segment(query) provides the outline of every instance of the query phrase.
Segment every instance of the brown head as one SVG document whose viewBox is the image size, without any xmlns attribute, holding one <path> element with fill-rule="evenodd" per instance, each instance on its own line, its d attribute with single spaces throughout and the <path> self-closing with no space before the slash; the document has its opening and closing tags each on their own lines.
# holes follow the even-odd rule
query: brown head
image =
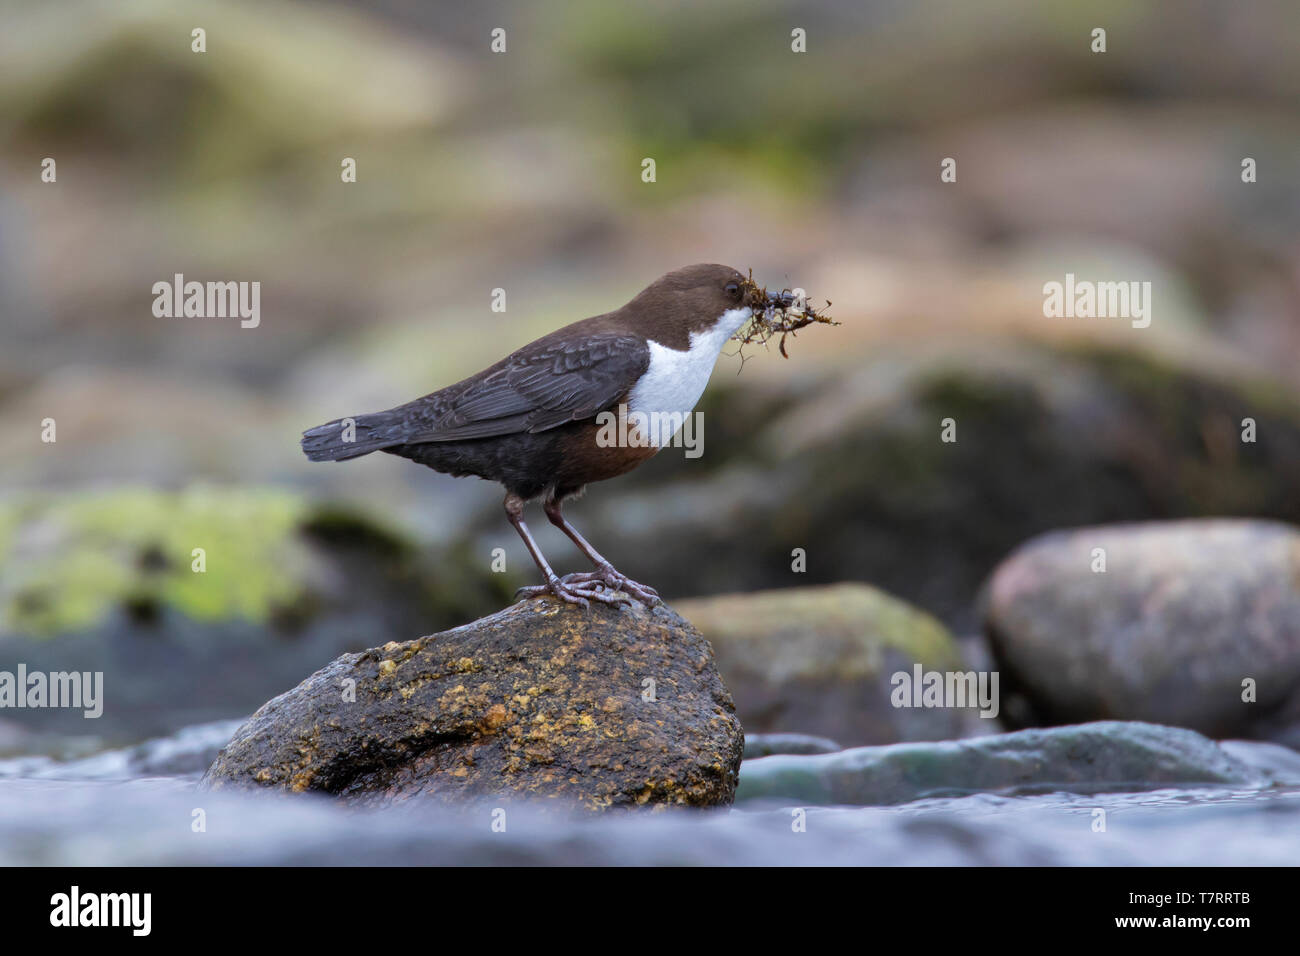
<svg viewBox="0 0 1300 956">
<path fill-rule="evenodd" d="M 718 264 L 697 264 L 675 270 L 657 279 L 617 312 L 622 324 L 672 349 L 683 350 L 689 348 L 691 333 L 704 334 L 718 328 L 720 322 L 733 331 L 749 318 L 752 304 L 749 300 L 745 275 L 733 268 Z"/>
</svg>

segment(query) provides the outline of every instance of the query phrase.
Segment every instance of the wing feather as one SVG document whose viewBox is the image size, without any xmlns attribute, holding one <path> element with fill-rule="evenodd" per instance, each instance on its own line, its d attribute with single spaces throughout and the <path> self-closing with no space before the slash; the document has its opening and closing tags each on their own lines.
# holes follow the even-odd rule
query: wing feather
<svg viewBox="0 0 1300 956">
<path fill-rule="evenodd" d="M 624 333 L 602 332 L 567 341 L 542 340 L 522 349 L 459 392 L 446 403 L 439 403 L 435 414 L 420 421 L 405 440 L 409 443 L 465 440 L 527 431 L 539 432 L 591 417 L 614 403 L 630 389 L 649 365 L 649 350 L 642 338 Z"/>
</svg>

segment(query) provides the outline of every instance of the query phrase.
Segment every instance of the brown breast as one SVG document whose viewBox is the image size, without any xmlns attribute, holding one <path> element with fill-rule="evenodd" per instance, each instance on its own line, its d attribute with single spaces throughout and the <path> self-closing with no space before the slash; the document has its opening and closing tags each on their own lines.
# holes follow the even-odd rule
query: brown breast
<svg viewBox="0 0 1300 956">
<path fill-rule="evenodd" d="M 639 434 L 629 425 L 625 432 L 633 441 L 622 442 L 624 435 L 614 426 L 612 436 L 619 440 L 611 444 L 607 441 L 611 437 L 611 428 L 603 429 L 594 422 L 583 422 L 570 430 L 563 440 L 563 460 L 557 472 L 555 486 L 562 491 L 575 490 L 588 483 L 609 479 L 625 473 L 656 454 L 658 449 L 649 444 L 639 445 L 633 443 Z"/>
</svg>

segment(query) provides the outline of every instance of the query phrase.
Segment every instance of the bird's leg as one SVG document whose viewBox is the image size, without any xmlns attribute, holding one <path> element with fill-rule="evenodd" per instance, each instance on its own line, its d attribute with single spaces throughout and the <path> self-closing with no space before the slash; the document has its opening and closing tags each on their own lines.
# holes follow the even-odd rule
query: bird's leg
<svg viewBox="0 0 1300 956">
<path fill-rule="evenodd" d="M 564 576 L 561 581 L 567 585 L 601 582 L 611 589 L 620 590 L 648 606 L 660 602 L 660 597 L 654 589 L 636 582 L 617 571 L 577 530 L 563 515 L 560 501 L 549 497 L 544 504 L 544 510 L 550 522 L 564 532 L 598 569 L 594 572 L 581 572 Z"/>
<path fill-rule="evenodd" d="M 516 599 L 550 594 L 563 601 L 587 607 L 590 598 L 610 604 L 620 603 L 622 597 L 602 588 L 598 588 L 591 584 L 584 586 L 581 582 L 566 583 L 557 576 L 544 557 L 523 519 L 524 500 L 517 495 L 507 494 L 505 501 L 505 511 L 510 522 L 519 534 L 546 581 L 545 585 L 520 588 L 516 593 Z"/>
</svg>

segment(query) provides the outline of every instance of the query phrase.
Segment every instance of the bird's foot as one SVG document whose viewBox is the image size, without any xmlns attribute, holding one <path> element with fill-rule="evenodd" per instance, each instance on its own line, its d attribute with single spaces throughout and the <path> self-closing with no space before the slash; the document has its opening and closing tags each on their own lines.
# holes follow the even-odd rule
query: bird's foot
<svg viewBox="0 0 1300 956">
<path fill-rule="evenodd" d="M 566 585 L 581 585 L 593 583 L 599 583 L 609 590 L 623 593 L 635 600 L 649 607 L 661 602 L 661 598 L 655 589 L 636 582 L 609 566 L 590 572 L 578 572 L 566 575 L 560 580 Z"/>
<path fill-rule="evenodd" d="M 562 578 L 556 578 L 543 585 L 520 587 L 515 594 L 516 601 L 547 595 L 552 596 L 564 602 L 588 608 L 590 599 L 612 605 L 632 601 L 629 596 L 613 590 L 600 580 L 582 581 L 570 581 L 575 575 L 569 575 Z"/>
</svg>

